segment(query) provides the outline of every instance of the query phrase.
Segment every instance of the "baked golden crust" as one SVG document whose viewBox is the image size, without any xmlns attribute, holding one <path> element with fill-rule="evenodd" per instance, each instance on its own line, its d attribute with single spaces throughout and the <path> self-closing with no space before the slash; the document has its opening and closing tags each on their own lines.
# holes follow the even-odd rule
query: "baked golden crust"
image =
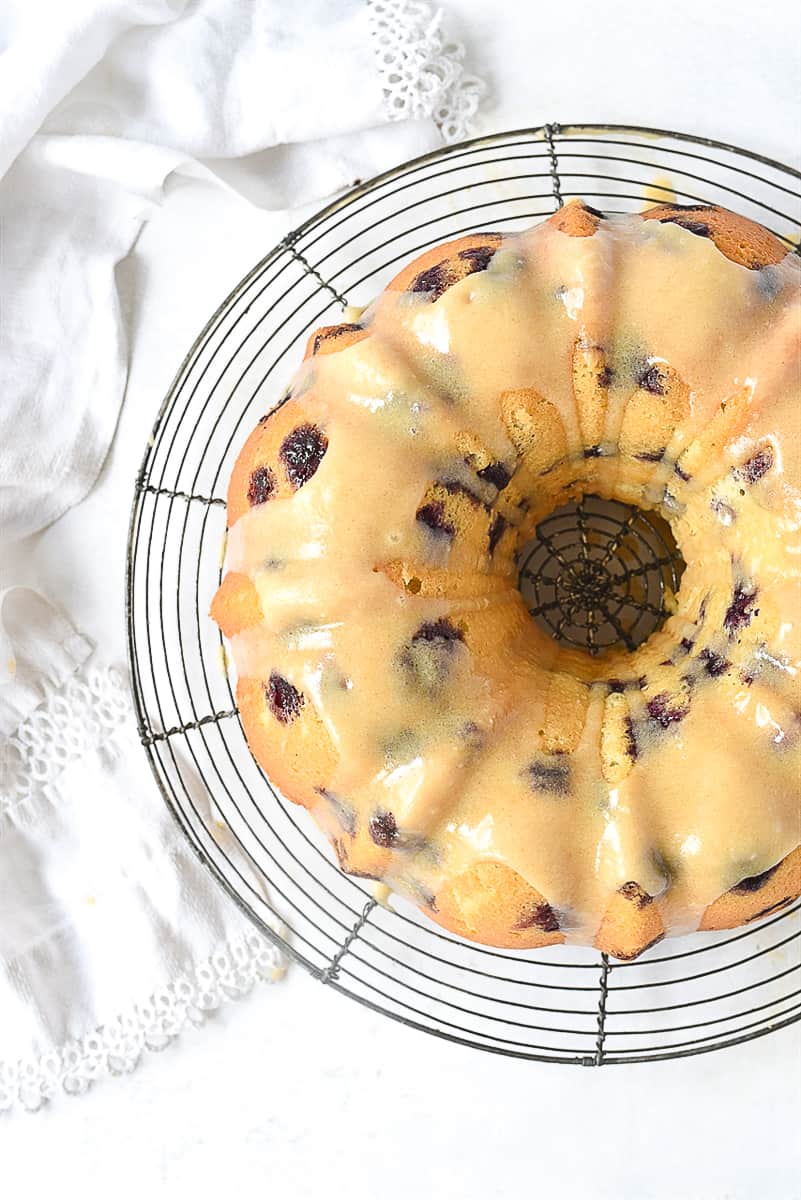
<svg viewBox="0 0 801 1200">
<path fill-rule="evenodd" d="M 645 379 L 633 393 L 626 406 L 619 439 L 619 453 L 653 462 L 661 459 L 679 424 L 687 419 L 690 413 L 690 390 L 669 364 L 651 367 Z"/>
<path fill-rule="evenodd" d="M 578 476 L 575 446 L 561 408 L 535 386 L 516 386 L 496 392 L 497 419 L 512 456 L 500 460 L 474 428 L 456 428 L 453 451 L 478 479 L 474 489 L 461 479 L 431 479 L 420 492 L 411 523 L 450 545 L 446 567 L 406 553 L 376 561 L 371 568 L 403 597 L 447 603 L 446 634 L 429 622 L 423 642 L 444 643 L 436 653 L 469 653 L 476 673 L 492 675 L 492 648 L 499 640 L 511 645 L 528 619 L 510 580 L 512 557 L 521 530 L 532 530 L 537 518 L 582 489 L 589 475 Z M 339 815 L 337 828 L 323 821 L 344 871 L 376 879 L 390 873 L 402 838 L 393 819 L 358 816 L 332 788 L 341 756 L 312 694 L 283 673 L 267 671 L 265 679 L 241 675 L 236 694 L 244 732 L 255 758 L 288 799 L 319 812 L 327 807 Z M 564 942 L 570 918 L 507 863 L 488 856 L 443 878 L 429 894 L 418 884 L 421 907 L 440 925 L 468 939 L 505 948 L 537 948 Z M 228 524 L 231 528 L 258 506 L 291 499 L 324 461 L 330 431 L 314 404 L 314 361 L 310 390 L 289 399 L 260 423 L 247 440 L 234 467 L 228 491 Z M 690 386 L 669 363 L 646 363 L 625 396 L 616 448 L 632 489 L 642 489 L 691 415 Z M 540 689 L 532 743 L 547 760 L 539 777 L 555 795 L 584 736 L 593 694 L 584 679 L 554 670 Z M 709 239 L 724 257 L 753 271 L 782 261 L 787 247 L 760 226 L 713 206 L 678 207 L 659 205 L 642 214 L 642 220 L 677 225 L 690 234 Z M 650 717 L 658 738 L 685 714 L 650 693 L 637 704 L 614 689 L 601 700 L 598 777 L 615 789 L 631 779 L 639 753 L 634 735 Z M 410 292 L 433 304 L 468 276 L 486 270 L 501 243 L 501 234 L 475 234 L 431 249 L 404 268 L 389 285 L 388 292 Z M 615 371 L 607 347 L 578 337 L 565 359 L 575 404 L 576 430 L 585 458 L 601 457 Z M 640 882 L 631 878 L 612 891 L 594 934 L 595 947 L 618 958 L 631 960 L 666 934 L 666 909 Z M 801 895 L 801 845 L 768 871 L 734 885 L 704 910 L 700 929 L 727 929 L 777 910 Z M 674 486 L 680 488 L 742 430 L 749 415 L 748 397 L 734 397 L 719 406 L 676 462 Z M 227 572 L 210 611 L 226 638 L 257 632 L 267 607 L 252 577 L 241 569 Z M 308 340 L 306 359 L 328 359 L 371 339 L 369 316 L 364 323 L 347 323 L 318 329 Z M 603 215 L 575 200 L 548 219 L 548 227 L 587 244 L 604 224 Z"/>
<path fill-rule="evenodd" d="M 621 960 L 632 960 L 664 937 L 665 927 L 658 905 L 650 895 L 633 880 L 622 885 L 611 898 L 601 923 L 594 943 L 596 948 Z"/>
<path fill-rule="evenodd" d="M 789 252 L 788 247 L 778 238 L 760 225 L 744 217 L 714 205 L 698 205 L 684 206 L 672 204 L 662 204 L 646 210 L 642 215 L 643 220 L 675 224 L 698 236 L 711 238 L 718 250 L 728 259 L 754 271 L 782 261 Z"/>
<path fill-rule="evenodd" d="M 438 298 L 448 288 L 475 271 L 484 269 L 501 242 L 502 235 L 495 233 L 482 233 L 470 235 L 442 244 L 427 251 L 403 268 L 386 287 L 390 291 L 405 291 L 430 294 Z"/>
<path fill-rule="evenodd" d="M 479 862 L 447 883 L 436 895 L 436 909 L 428 914 L 438 923 L 470 940 L 503 948 L 533 949 L 564 942 L 564 934 L 560 931 L 558 917 L 545 898 L 509 867 L 497 861 Z"/>
<path fill-rule="evenodd" d="M 314 807 L 319 801 L 319 791 L 331 777 L 337 761 L 337 753 L 323 722 L 310 697 L 293 688 L 288 703 L 281 704 L 281 690 L 289 686 L 285 680 L 272 677 L 265 681 L 249 678 L 239 678 L 236 696 L 241 723 L 253 755 L 282 793 L 289 799 L 305 807 Z"/>
<path fill-rule="evenodd" d="M 424 571 L 417 565 L 399 560 L 391 560 L 374 567 L 375 572 L 381 572 L 398 587 L 423 598 L 438 598 L 447 596 L 451 599 L 464 599 L 474 597 L 484 597 L 508 590 L 510 582 L 502 576 L 464 573 L 455 588 L 453 579 L 444 571 L 426 567 Z"/>
<path fill-rule="evenodd" d="M 602 214 L 579 199 L 575 198 L 569 201 L 549 219 L 549 223 L 555 228 L 571 237 L 589 237 L 593 236 L 604 218 Z"/>
<path fill-rule="evenodd" d="M 369 331 L 357 323 L 341 323 L 336 325 L 322 327 L 311 334 L 307 342 L 304 358 L 308 359 L 316 355 L 337 353 L 369 336 Z"/>
<path fill-rule="evenodd" d="M 230 638 L 244 630 L 258 625 L 264 617 L 258 593 L 250 577 L 240 572 L 229 572 L 225 576 L 213 599 L 210 614 L 226 638 Z"/>
<path fill-rule="evenodd" d="M 227 515 L 229 529 L 254 506 L 272 499 L 282 499 L 291 496 L 294 490 L 281 457 L 281 448 L 287 436 L 305 424 L 303 410 L 295 399 L 290 399 L 264 418 L 249 436 L 234 466 L 227 494 Z"/>
<path fill-rule="evenodd" d="M 801 845 L 775 865 L 756 876 L 747 877 L 721 896 L 706 909 L 700 925 L 701 930 L 718 930 L 734 928 L 768 915 L 785 907 L 801 895 Z"/>
</svg>

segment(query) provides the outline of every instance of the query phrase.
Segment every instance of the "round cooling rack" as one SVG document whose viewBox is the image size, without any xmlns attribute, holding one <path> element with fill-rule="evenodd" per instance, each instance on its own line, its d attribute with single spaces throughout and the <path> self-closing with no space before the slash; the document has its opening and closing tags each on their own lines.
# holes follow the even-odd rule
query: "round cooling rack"
<svg viewBox="0 0 801 1200">
<path fill-rule="evenodd" d="M 738 931 L 664 941 L 634 963 L 620 963 L 593 951 L 568 946 L 525 954 L 479 947 L 443 932 L 398 898 L 380 905 L 366 884 L 341 873 L 307 814 L 278 795 L 251 756 L 242 733 L 218 631 L 206 614 L 221 573 L 227 481 L 240 446 L 261 416 L 278 402 L 314 327 L 341 322 L 344 305 L 367 305 L 406 261 L 437 243 L 480 229 L 519 230 L 545 217 L 574 195 L 607 212 L 640 211 L 646 199 L 720 203 L 764 224 L 793 248 L 801 225 L 800 173 L 753 153 L 700 138 L 651 129 L 577 125 L 553 125 L 468 141 L 413 160 L 355 189 L 292 232 L 240 282 L 197 339 L 163 403 L 136 482 L 128 549 L 127 622 L 131 673 L 140 737 L 163 795 L 199 857 L 257 926 L 322 983 L 408 1025 L 474 1047 L 529 1059 L 585 1065 L 636 1063 L 692 1055 L 740 1043 L 789 1025 L 801 1017 L 801 903 Z M 624 506 L 589 500 L 548 517 L 521 559 L 521 582 L 533 614 L 555 635 L 599 651 L 614 640 L 638 645 L 659 623 L 681 567 L 666 531 Z"/>
</svg>

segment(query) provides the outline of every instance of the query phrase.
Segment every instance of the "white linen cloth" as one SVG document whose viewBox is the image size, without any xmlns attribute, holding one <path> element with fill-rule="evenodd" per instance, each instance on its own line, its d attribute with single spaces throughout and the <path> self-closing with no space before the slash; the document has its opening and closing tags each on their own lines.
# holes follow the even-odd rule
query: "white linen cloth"
<svg viewBox="0 0 801 1200">
<path fill-rule="evenodd" d="M 78 1092 L 103 1073 L 130 1069 L 144 1048 L 165 1046 L 186 1024 L 284 970 L 278 951 L 251 928 L 197 864 L 163 805 L 136 739 L 124 662 L 122 562 L 134 471 L 158 403 L 191 338 L 222 295 L 205 287 L 198 263 L 209 256 L 230 265 L 230 285 L 299 217 L 296 208 L 448 138 L 464 136 L 483 89 L 463 68 L 461 47 L 445 41 L 439 13 L 423 2 L 234 0 L 75 0 L 70 4 L 16 0 L 0 13 L 0 223 L 0 563 L 0 1059 L 0 1109 L 20 1101 L 35 1109 L 59 1089 Z M 186 270 L 178 280 L 158 272 L 158 237 L 186 238 Z"/>
</svg>

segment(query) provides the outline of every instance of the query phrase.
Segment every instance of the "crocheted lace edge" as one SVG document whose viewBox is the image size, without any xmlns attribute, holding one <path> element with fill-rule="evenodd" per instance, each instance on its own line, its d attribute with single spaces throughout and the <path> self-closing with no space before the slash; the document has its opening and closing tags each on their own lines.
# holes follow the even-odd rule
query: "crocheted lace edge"
<svg viewBox="0 0 801 1200">
<path fill-rule="evenodd" d="M 18 1108 L 35 1113 L 58 1095 L 80 1096 L 99 1080 L 132 1072 L 147 1051 L 162 1051 L 175 1042 L 188 1026 L 200 1028 L 229 1000 L 240 1000 L 249 994 L 258 982 L 276 983 L 286 973 L 286 964 L 278 949 L 259 933 L 250 932 L 219 947 L 208 959 L 194 966 L 127 1012 L 79 1039 L 74 1039 L 34 1059 L 0 1063 L 0 1114 Z"/>
<path fill-rule="evenodd" d="M 162 1050 L 175 1041 L 188 1024 L 199 1028 L 227 1000 L 242 999 L 257 982 L 276 982 L 286 973 L 286 963 L 279 949 L 255 929 L 221 945 L 205 960 L 197 963 L 141 1003 L 79 1039 L 73 1039 L 37 1057 L 0 1062 L 0 1113 L 19 1107 L 33 1113 L 59 1094 L 81 1095 L 100 1078 L 130 1073 L 146 1051 Z M 112 666 L 82 670 L 57 689 L 4 740 L 4 784 L 0 798 L 0 833 L 4 820 L 35 820 L 39 804 L 44 803 L 62 771 L 74 761 L 102 746 L 110 754 L 117 735 L 127 727 L 131 713 L 130 695 L 124 674 Z"/>
<path fill-rule="evenodd" d="M 424 0 L 367 0 L 368 16 L 384 96 L 385 110 L 390 120 L 413 118 L 433 118 L 447 144 L 470 137 L 478 107 L 487 90 L 486 83 L 477 76 L 466 72 L 464 67 L 465 49 L 462 44 L 447 37 L 443 28 L 443 11 Z"/>
</svg>

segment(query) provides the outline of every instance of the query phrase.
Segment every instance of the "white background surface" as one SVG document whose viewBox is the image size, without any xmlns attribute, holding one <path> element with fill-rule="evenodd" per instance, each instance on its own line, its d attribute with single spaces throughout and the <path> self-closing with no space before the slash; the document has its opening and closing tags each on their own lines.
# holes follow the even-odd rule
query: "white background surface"
<svg viewBox="0 0 801 1200">
<path fill-rule="evenodd" d="M 57 1101 L 37 1116 L 17 1115 L 0 1123 L 0 1165 L 4 1192 L 31 1196 L 140 1197 L 268 1194 L 288 1200 L 320 1196 L 447 1199 L 507 1195 L 692 1200 L 801 1198 L 801 1031 L 798 1027 L 736 1049 L 688 1061 L 598 1071 L 516 1062 L 449 1045 L 372 1015 L 292 969 L 285 983 L 260 990 L 162 1054 L 147 1056 L 132 1076 L 101 1084 L 81 1099 Z M 489 78 L 494 95 L 485 105 L 479 132 L 551 121 L 626 121 L 708 134 L 799 165 L 801 156 L 801 6 L 780 2 L 758 12 L 744 3 L 674 1 L 669 10 L 618 2 L 545 6 L 535 19 L 534 4 L 448 0 L 452 29 L 466 42 L 471 69 Z M 132 367 L 128 398 L 109 467 L 88 503 L 96 508 L 99 544 L 109 548 L 109 573 L 117 572 L 119 617 L 102 595 L 63 596 L 64 605 L 86 629 L 121 618 L 123 531 L 103 492 L 110 469 L 125 461 L 131 480 L 158 403 L 194 333 L 235 281 L 276 240 L 275 222 L 245 212 L 232 229 L 221 199 L 210 188 L 206 208 L 187 207 L 180 185 L 143 237 L 136 271 L 163 300 L 165 323 L 143 322 L 132 313 Z"/>
</svg>

